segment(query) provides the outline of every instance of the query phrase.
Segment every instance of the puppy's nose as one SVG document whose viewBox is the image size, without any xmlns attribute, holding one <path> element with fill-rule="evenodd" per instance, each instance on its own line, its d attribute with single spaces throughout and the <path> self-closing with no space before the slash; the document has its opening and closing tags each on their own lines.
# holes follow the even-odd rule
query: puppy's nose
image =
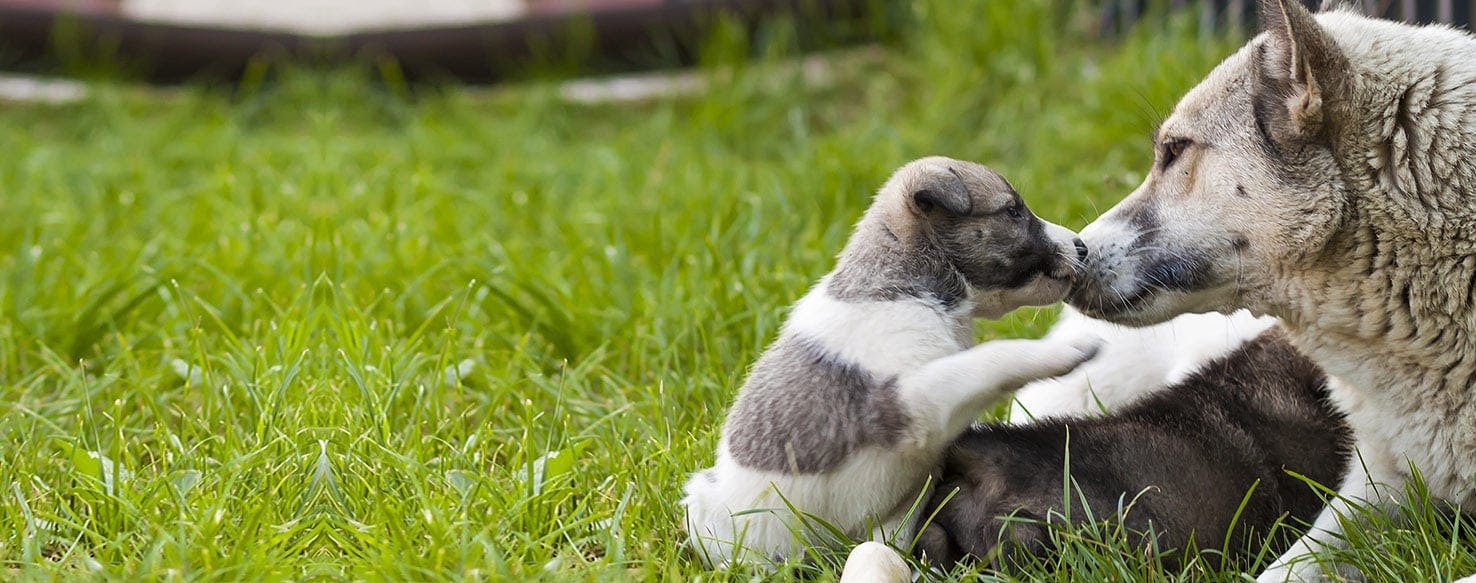
<svg viewBox="0 0 1476 583">
<path fill-rule="evenodd" d="M 1077 255 L 1078 260 L 1084 263 L 1088 257 L 1088 249 L 1084 242 L 1078 237 L 1073 240 Z"/>
</svg>

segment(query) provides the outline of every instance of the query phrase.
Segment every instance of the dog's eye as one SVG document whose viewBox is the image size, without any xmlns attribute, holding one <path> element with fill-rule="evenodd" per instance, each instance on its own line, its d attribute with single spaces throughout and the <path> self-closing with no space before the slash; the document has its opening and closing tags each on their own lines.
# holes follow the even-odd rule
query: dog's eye
<svg viewBox="0 0 1476 583">
<path fill-rule="evenodd" d="M 1022 206 L 1018 201 L 1009 207 L 1006 211 L 1009 217 L 1016 219 L 1022 218 L 1023 213 Z"/>
<path fill-rule="evenodd" d="M 1161 153 L 1160 157 L 1162 169 L 1168 169 L 1185 151 L 1192 143 L 1189 139 L 1177 138 L 1164 141 L 1161 146 Z"/>
</svg>

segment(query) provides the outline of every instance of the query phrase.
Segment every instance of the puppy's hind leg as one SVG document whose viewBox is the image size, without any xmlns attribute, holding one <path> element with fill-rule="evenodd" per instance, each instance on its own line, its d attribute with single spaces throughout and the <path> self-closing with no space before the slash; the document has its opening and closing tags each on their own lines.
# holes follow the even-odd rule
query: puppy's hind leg
<svg viewBox="0 0 1476 583">
<path fill-rule="evenodd" d="M 985 409 L 1030 381 L 1066 374 L 1093 357 L 1099 346 L 1099 340 L 1093 337 L 1085 339 L 1002 340 L 985 343 L 954 355 L 935 360 L 897 379 L 898 397 L 912 415 L 914 445 L 924 451 L 933 452 L 954 439 Z"/>
</svg>

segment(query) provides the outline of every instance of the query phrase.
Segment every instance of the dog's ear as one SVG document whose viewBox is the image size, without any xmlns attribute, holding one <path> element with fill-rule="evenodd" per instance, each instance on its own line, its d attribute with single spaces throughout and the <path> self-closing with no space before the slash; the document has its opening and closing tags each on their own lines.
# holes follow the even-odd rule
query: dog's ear
<svg viewBox="0 0 1476 583">
<path fill-rule="evenodd" d="M 939 213 L 948 216 L 968 216 L 972 210 L 972 199 L 967 190 L 961 186 L 934 187 L 919 189 L 911 194 L 911 207 L 918 213 L 924 215 Z"/>
<path fill-rule="evenodd" d="M 1347 78 L 1347 61 L 1336 44 L 1299 0 L 1260 0 L 1261 27 L 1266 38 L 1257 51 L 1255 62 L 1255 112 L 1257 123 L 1267 132 L 1278 148 L 1294 148 L 1322 136 L 1329 126 L 1327 98 L 1340 93 Z"/>
<path fill-rule="evenodd" d="M 1318 13 L 1335 12 L 1349 12 L 1366 16 L 1367 13 L 1363 4 L 1360 0 L 1322 0 L 1319 6 Z"/>
</svg>

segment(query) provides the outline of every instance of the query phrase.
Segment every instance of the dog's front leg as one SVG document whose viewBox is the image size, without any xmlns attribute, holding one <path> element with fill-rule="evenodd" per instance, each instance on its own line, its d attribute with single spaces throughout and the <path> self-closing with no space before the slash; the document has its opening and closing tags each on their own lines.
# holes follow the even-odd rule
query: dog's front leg
<svg viewBox="0 0 1476 583">
<path fill-rule="evenodd" d="M 898 396 L 912 415 L 912 436 L 921 452 L 936 452 L 959 435 L 984 409 L 1031 381 L 1066 374 L 1093 357 L 1101 342 L 1093 337 L 1084 339 L 1003 340 L 988 342 L 959 353 L 932 361 L 898 379 Z"/>
<path fill-rule="evenodd" d="M 1309 582 L 1326 580 L 1324 561 L 1319 561 L 1315 555 L 1319 552 L 1346 547 L 1343 524 L 1345 520 L 1357 520 L 1358 505 L 1371 505 L 1381 509 L 1392 509 L 1404 491 L 1404 476 L 1390 454 L 1381 447 L 1359 442 L 1359 455 L 1355 455 L 1336 497 L 1322 510 L 1309 531 L 1257 578 L 1257 583 Z M 1361 574 L 1343 566 L 1336 566 L 1345 580 L 1362 580 Z"/>
</svg>

